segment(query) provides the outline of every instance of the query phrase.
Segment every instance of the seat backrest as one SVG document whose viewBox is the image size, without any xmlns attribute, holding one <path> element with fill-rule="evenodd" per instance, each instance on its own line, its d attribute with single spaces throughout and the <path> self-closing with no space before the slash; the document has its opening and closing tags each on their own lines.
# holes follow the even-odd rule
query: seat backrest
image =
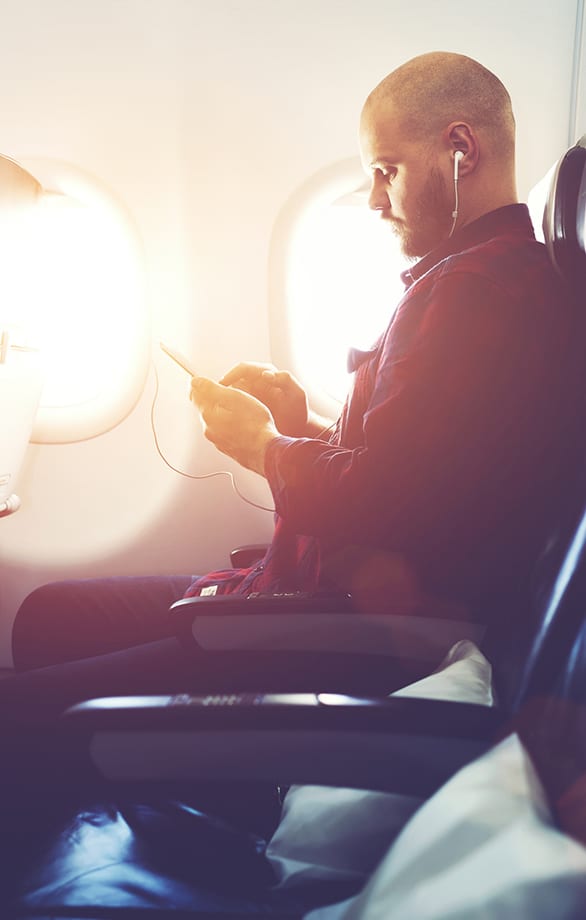
<svg viewBox="0 0 586 920">
<path fill-rule="evenodd" d="M 544 238 L 552 262 L 567 285 L 576 305 L 580 334 L 576 343 L 575 397 L 573 430 L 580 440 L 567 448 L 575 451 L 577 474 L 569 486 L 565 507 L 560 507 L 557 522 L 535 567 L 530 594 L 530 637 L 527 641 L 520 681 L 511 695 L 512 708 L 519 709 L 528 698 L 549 692 L 568 660 L 568 656 L 582 626 L 586 609 L 586 440 L 579 435 L 582 428 L 586 430 L 586 140 L 586 134 L 560 158 L 553 172 L 543 219 Z"/>
<path fill-rule="evenodd" d="M 586 296 L 586 134 L 560 158 L 555 168 L 543 217 L 543 229 L 545 241 L 551 260 L 560 274 L 573 288 L 583 303 Z"/>
</svg>

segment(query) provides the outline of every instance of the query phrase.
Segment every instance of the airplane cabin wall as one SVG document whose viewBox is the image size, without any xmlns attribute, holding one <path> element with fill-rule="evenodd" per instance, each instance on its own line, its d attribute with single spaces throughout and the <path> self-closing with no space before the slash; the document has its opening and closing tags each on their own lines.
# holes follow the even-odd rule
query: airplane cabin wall
<svg viewBox="0 0 586 920">
<path fill-rule="evenodd" d="M 159 436 L 170 461 L 193 474 L 233 470 L 240 489 L 251 500 L 270 507 L 271 496 L 263 480 L 225 460 L 203 439 L 197 414 L 187 400 L 188 380 L 155 347 L 160 338 L 190 355 L 197 372 L 216 378 L 241 359 L 270 361 L 268 326 L 268 255 L 272 229 L 280 210 L 298 187 L 323 166 L 357 155 L 357 121 L 364 97 L 385 74 L 415 54 L 438 49 L 468 53 L 496 72 L 510 90 L 517 115 L 519 188 L 522 198 L 567 145 L 577 0 L 493 0 L 489 7 L 426 0 L 261 0 L 37 0 L 2 5 L 0 47 L 0 152 L 16 158 L 47 157 L 73 164 L 108 186 L 129 214 L 142 241 L 146 287 L 160 390 L 156 413 Z M 0 520 L 0 665 L 10 664 L 9 634 L 19 602 L 36 584 L 65 577 L 156 572 L 198 572 L 226 565 L 230 546 L 266 540 L 271 533 L 273 516 L 240 501 L 225 476 L 199 481 L 186 480 L 166 468 L 154 450 L 150 416 L 155 383 L 151 367 L 142 396 L 129 416 L 110 432 L 75 444 L 30 444 L 17 490 L 23 502 L 20 512 Z M 579 99 L 582 132 L 586 130 L 584 94 Z"/>
</svg>

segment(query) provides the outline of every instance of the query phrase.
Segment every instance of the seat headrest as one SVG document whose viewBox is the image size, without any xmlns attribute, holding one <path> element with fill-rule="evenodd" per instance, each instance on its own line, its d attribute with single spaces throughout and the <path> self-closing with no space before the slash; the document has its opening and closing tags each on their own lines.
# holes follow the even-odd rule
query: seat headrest
<svg viewBox="0 0 586 920">
<path fill-rule="evenodd" d="M 551 259 L 558 272 L 571 284 L 586 291 L 586 134 L 561 157 L 556 166 L 551 183 L 543 218 L 543 229 L 545 241 Z"/>
</svg>

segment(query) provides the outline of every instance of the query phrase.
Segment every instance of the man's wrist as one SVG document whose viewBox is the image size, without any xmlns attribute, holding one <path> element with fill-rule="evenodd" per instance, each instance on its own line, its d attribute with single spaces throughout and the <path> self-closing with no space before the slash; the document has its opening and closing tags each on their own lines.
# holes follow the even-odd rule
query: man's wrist
<svg viewBox="0 0 586 920">
<path fill-rule="evenodd" d="M 259 433 L 256 446 L 250 467 L 253 471 L 266 478 L 266 467 L 267 455 L 270 445 L 278 440 L 281 436 L 278 431 L 271 426 Z"/>
<path fill-rule="evenodd" d="M 332 419 L 321 416 L 312 410 L 309 411 L 306 427 L 306 435 L 304 436 L 314 439 L 321 439 L 335 427 L 336 421 Z"/>
</svg>

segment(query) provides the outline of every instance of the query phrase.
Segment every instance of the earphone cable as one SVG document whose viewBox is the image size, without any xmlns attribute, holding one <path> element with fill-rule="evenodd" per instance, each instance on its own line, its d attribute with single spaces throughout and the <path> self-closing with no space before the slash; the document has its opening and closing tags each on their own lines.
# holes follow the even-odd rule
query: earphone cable
<svg viewBox="0 0 586 920">
<path fill-rule="evenodd" d="M 158 454 L 167 467 L 175 473 L 191 480 L 203 480 L 219 476 L 225 476 L 229 477 L 233 490 L 240 499 L 251 506 L 263 511 L 274 513 L 275 509 L 264 506 L 251 500 L 244 496 L 238 487 L 234 476 L 232 472 L 228 470 L 220 470 L 205 474 L 192 474 L 180 469 L 172 464 L 165 455 L 160 444 L 155 421 L 155 411 L 159 393 L 159 378 L 157 368 L 153 360 L 153 364 L 155 379 L 155 388 L 151 405 L 150 416 L 151 427 L 155 446 Z"/>
</svg>

